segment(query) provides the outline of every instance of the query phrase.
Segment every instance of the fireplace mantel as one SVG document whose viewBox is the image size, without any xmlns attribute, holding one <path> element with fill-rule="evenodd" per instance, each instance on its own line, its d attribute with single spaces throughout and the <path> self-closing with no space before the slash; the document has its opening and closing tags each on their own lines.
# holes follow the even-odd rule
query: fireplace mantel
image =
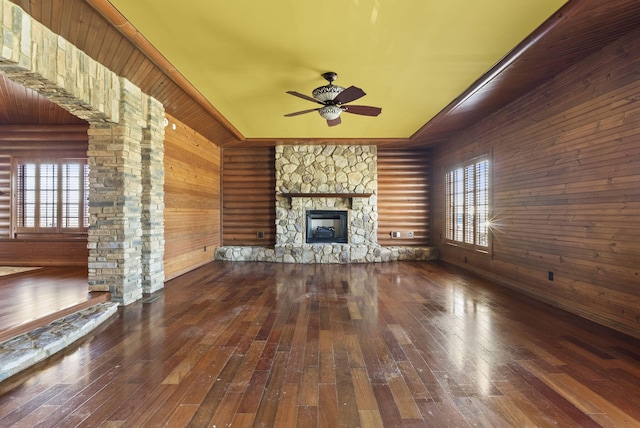
<svg viewBox="0 0 640 428">
<path fill-rule="evenodd" d="M 309 193 L 284 193 L 280 193 L 281 196 L 288 198 L 290 206 L 294 206 L 293 200 L 296 198 L 341 198 L 348 199 L 348 203 L 349 203 L 353 209 L 357 206 L 361 206 L 363 199 L 368 198 L 374 194 L 372 193 L 349 193 L 329 192 L 325 193 L 321 192 Z"/>
<path fill-rule="evenodd" d="M 289 198 L 302 197 L 311 197 L 309 198 L 318 197 L 316 198 L 325 197 L 348 198 L 365 198 L 369 197 L 374 193 L 281 193 L 281 196 Z"/>
<path fill-rule="evenodd" d="M 354 208 L 354 204 L 359 206 L 362 203 L 360 198 L 368 198 L 374 193 L 340 193 L 336 192 L 330 193 L 325 193 L 317 192 L 315 193 L 281 193 L 280 195 L 284 197 L 288 198 L 290 205 L 294 206 L 293 199 L 296 198 L 341 198 L 348 199 L 348 203 Z"/>
</svg>

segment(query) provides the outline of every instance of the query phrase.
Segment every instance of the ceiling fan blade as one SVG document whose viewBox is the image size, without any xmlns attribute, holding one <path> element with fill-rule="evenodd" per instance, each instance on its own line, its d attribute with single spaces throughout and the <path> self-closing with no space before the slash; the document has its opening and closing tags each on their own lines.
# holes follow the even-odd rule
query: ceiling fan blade
<svg viewBox="0 0 640 428">
<path fill-rule="evenodd" d="M 381 112 L 382 109 L 378 107 L 358 105 L 350 105 L 346 106 L 341 106 L 344 112 L 355 114 L 369 116 L 378 116 Z"/>
<path fill-rule="evenodd" d="M 317 111 L 321 108 L 317 108 L 313 109 L 310 109 L 296 112 L 283 115 L 286 117 L 291 117 L 299 115 L 304 114 L 311 112 Z"/>
<path fill-rule="evenodd" d="M 324 103 L 316 99 L 301 93 L 294 91 L 287 91 L 287 93 L 298 97 L 306 100 L 314 102 L 320 104 L 324 105 Z"/>
<path fill-rule="evenodd" d="M 335 97 L 334 102 L 336 104 L 344 104 L 353 101 L 362 97 L 367 94 L 363 90 L 354 86 L 350 86 L 343 91 Z"/>
<path fill-rule="evenodd" d="M 335 118 L 337 119 L 327 120 L 327 123 L 329 127 L 339 125 L 341 122 L 341 118 L 339 117 Z"/>
</svg>

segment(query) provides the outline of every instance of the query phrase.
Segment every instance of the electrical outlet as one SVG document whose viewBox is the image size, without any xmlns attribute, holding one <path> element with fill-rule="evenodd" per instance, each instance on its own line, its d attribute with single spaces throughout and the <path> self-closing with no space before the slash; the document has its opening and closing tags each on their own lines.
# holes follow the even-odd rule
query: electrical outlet
<svg viewBox="0 0 640 428">
<path fill-rule="evenodd" d="M 391 233 L 391 237 L 394 238 L 401 238 L 401 232 L 397 231 L 392 231 Z"/>
<path fill-rule="evenodd" d="M 554 273 L 553 271 L 549 271 L 548 274 L 548 280 L 550 281 L 554 281 Z"/>
<path fill-rule="evenodd" d="M 260 231 L 256 233 L 257 240 L 258 239 L 264 239 L 264 232 L 262 231 Z"/>
</svg>

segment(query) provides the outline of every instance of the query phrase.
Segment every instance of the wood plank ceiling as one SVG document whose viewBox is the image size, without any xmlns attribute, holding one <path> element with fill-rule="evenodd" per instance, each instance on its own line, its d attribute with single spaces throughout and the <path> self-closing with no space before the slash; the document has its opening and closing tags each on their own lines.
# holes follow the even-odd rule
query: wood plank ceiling
<svg viewBox="0 0 640 428">
<path fill-rule="evenodd" d="M 86 123 L 84 120 L 78 118 L 34 91 L 14 82 L 0 74 L 0 125 L 82 125 Z"/>
<path fill-rule="evenodd" d="M 636 0 L 571 0 L 561 9 L 476 82 L 411 137 L 405 140 L 367 139 L 365 143 L 382 145 L 392 143 L 410 147 L 425 146 L 441 143 L 463 128 L 494 112 L 530 90 L 598 50 L 608 43 L 640 25 L 640 3 Z M 255 146 L 292 143 L 298 140 L 246 139 L 206 100 L 105 0 L 55 0 L 40 2 L 29 0 L 12 0 L 36 19 L 118 74 L 127 78 L 163 103 L 167 112 L 220 146 L 236 145 Z M 33 108 L 30 103 L 43 103 L 38 97 L 17 93 L 11 98 L 16 86 L 5 82 L 0 84 L 3 105 L 0 109 L 1 124 L 35 121 L 24 117 L 46 107 Z M 59 117 L 62 122 L 74 119 Z M 354 143 L 365 142 L 357 140 L 347 141 Z"/>
</svg>

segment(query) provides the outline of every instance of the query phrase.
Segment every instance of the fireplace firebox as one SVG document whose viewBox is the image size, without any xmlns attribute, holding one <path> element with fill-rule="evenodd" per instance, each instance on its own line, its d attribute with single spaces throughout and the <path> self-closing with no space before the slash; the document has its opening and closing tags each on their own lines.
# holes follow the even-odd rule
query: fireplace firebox
<svg viewBox="0 0 640 428">
<path fill-rule="evenodd" d="M 306 243 L 348 243 L 348 212 L 343 210 L 306 210 Z"/>
</svg>

